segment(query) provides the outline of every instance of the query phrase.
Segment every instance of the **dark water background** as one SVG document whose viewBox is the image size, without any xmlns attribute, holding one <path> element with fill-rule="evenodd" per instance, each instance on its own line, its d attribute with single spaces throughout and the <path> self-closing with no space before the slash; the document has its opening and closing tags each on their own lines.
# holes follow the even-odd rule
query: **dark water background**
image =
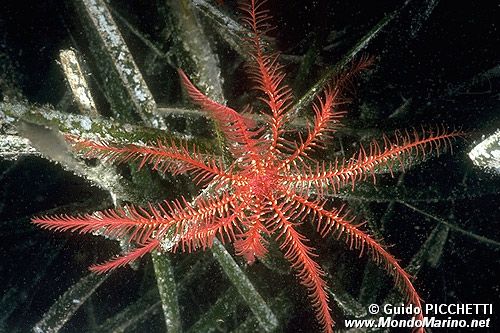
<svg viewBox="0 0 500 333">
<path fill-rule="evenodd" d="M 346 123 L 353 132 L 345 136 L 346 146 L 361 138 L 355 130 L 373 129 L 387 133 L 399 128 L 444 123 L 450 128 L 462 128 L 469 136 L 454 143 L 454 153 L 431 159 L 406 172 L 401 192 L 392 191 L 398 180 L 383 175 L 377 185 L 381 193 L 374 192 L 371 182 L 359 186 L 358 191 L 345 198 L 355 213 L 376 225 L 390 212 L 388 222 L 383 226 L 385 243 L 394 245 L 389 249 L 406 266 L 440 221 L 452 225 L 442 245 L 433 256 L 433 264 L 423 265 L 414 284 L 427 303 L 499 303 L 499 230 L 500 176 L 473 167 L 466 154 L 474 141 L 493 132 L 500 124 L 499 56 L 500 52 L 500 7 L 497 1 L 435 1 L 436 5 L 427 20 L 415 16 L 421 6 L 411 2 L 364 51 L 376 58 L 373 70 L 360 79 Z M 91 211 L 111 205 L 111 200 L 101 190 L 42 158 L 26 157 L 16 161 L 0 160 L 0 332 L 28 332 L 61 294 L 87 273 L 87 266 L 110 257 L 118 248 L 113 242 L 86 235 L 56 234 L 37 229 L 29 223 L 30 217 L 56 208 L 60 211 L 77 212 Z M 298 96 L 314 83 L 325 68 L 334 64 L 364 35 L 384 17 L 401 6 L 401 1 L 269 1 L 277 28 L 272 34 L 278 49 L 283 53 L 290 83 Z M 83 34 L 71 6 L 61 1 L 22 1 L 3 0 L 0 7 L 0 59 L 4 74 L 30 103 L 62 105 L 67 89 L 57 62 L 58 50 L 72 46 L 84 50 Z M 140 297 L 155 284 L 151 261 L 143 258 L 138 270 L 122 269 L 113 273 L 60 332 L 89 332 Z M 319 260 L 329 273 L 329 284 L 333 291 L 341 290 L 353 296 L 380 301 L 392 284 L 385 274 L 368 273 L 367 259 L 359 259 L 341 243 L 311 235 L 320 255 Z M 201 263 L 202 268 L 187 280 L 180 293 L 181 313 L 186 329 L 231 285 L 209 252 L 172 255 L 180 285 L 192 267 Z M 284 292 L 288 295 L 289 309 L 281 329 L 285 332 L 309 332 L 317 327 L 305 293 L 289 271 L 274 271 L 259 263 L 245 269 L 266 300 Z M 165 5 L 160 1 L 111 1 L 111 6 L 150 39 L 167 51 L 170 43 L 162 35 L 166 27 L 160 9 Z M 241 80 L 243 72 L 240 57 L 209 29 L 217 53 L 221 60 L 226 92 L 230 104 L 240 106 L 248 102 L 249 81 Z M 181 105 L 174 69 L 164 63 L 144 75 L 158 103 L 162 105 Z M 130 327 L 129 332 L 165 331 L 161 310 L 156 306 L 139 325 Z M 148 49 L 122 25 L 125 37 L 140 68 L 146 68 Z M 218 331 L 231 331 L 249 311 L 242 305 L 239 312 L 217 322 Z M 309 52 L 315 55 L 315 65 L 300 75 L 300 57 Z M 404 193 L 401 198 L 426 214 L 397 203 L 388 208 L 394 193 Z M 406 101 L 412 101 L 404 117 L 388 118 Z M 364 276 L 373 280 L 374 296 L 361 288 Z M 498 305 L 491 320 L 493 327 L 479 332 L 498 332 Z M 234 14 L 235 4 L 227 0 L 221 9 Z M 334 310 L 333 315 L 341 326 L 342 311 Z M 496 66 L 497 74 L 485 78 L 485 73 Z M 478 239 L 475 234 L 497 242 L 491 243 Z M 167 195 L 179 195 L 175 190 Z M 369 198 L 361 203 L 359 197 Z"/>
</svg>

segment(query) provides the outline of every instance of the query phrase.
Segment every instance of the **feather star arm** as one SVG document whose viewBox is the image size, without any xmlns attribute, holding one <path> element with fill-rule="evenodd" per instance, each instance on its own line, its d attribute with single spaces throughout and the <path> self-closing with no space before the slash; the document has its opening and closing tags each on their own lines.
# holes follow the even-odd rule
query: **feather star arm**
<svg viewBox="0 0 500 333">
<path fill-rule="evenodd" d="M 326 190 L 331 190 L 335 192 L 350 183 L 353 187 L 357 181 L 366 179 L 370 174 L 375 179 L 375 169 L 378 167 L 386 167 L 392 173 L 395 165 L 398 164 L 402 170 L 411 163 L 412 159 L 421 154 L 424 158 L 426 154 L 434 152 L 438 154 L 443 150 L 451 146 L 451 141 L 464 135 L 461 131 L 454 130 L 449 132 L 438 127 L 436 131 L 422 129 L 421 133 L 415 129 L 411 132 L 406 131 L 403 133 L 396 132 L 396 137 L 392 142 L 384 135 L 384 148 L 382 148 L 378 142 L 374 141 L 369 145 L 368 153 L 362 146 L 359 152 L 352 157 L 349 161 L 340 163 L 337 161 L 327 167 L 324 163 L 318 165 L 314 171 L 306 171 L 285 177 L 286 181 L 290 186 L 299 191 L 303 191 L 313 187 L 320 195 Z"/>
<path fill-rule="evenodd" d="M 234 243 L 234 246 L 236 254 L 244 257 L 248 263 L 252 264 L 256 258 L 261 258 L 265 256 L 268 251 L 266 247 L 267 241 L 264 237 L 264 235 L 270 235 L 270 233 L 266 226 L 264 225 L 267 220 L 265 216 L 268 211 L 265 207 L 265 204 L 260 200 L 255 200 L 254 204 L 249 208 L 247 204 L 246 210 L 250 212 L 247 216 L 243 216 L 240 218 L 240 222 L 245 231 L 240 234 L 238 238 Z M 250 200 L 242 200 L 246 202 Z"/>
<path fill-rule="evenodd" d="M 81 139 L 68 135 L 65 137 L 77 150 L 82 151 L 85 157 L 90 158 L 99 158 L 110 162 L 123 163 L 131 161 L 139 161 L 139 168 L 143 167 L 147 164 L 151 165 L 153 170 L 157 170 L 161 172 L 170 172 L 174 175 L 186 173 L 190 173 L 194 176 L 194 180 L 200 183 L 216 177 L 222 180 L 228 181 L 235 180 L 234 176 L 230 173 L 223 171 L 221 167 L 222 163 L 220 159 L 200 153 L 194 145 L 190 151 L 188 148 L 188 143 L 184 143 L 178 144 L 173 141 L 169 143 L 159 139 L 155 144 L 151 143 L 143 145 L 129 144 L 122 146 L 109 143 Z"/>
<path fill-rule="evenodd" d="M 409 302 L 421 309 L 421 301 L 419 296 L 411 281 L 410 275 L 401 267 L 396 259 L 377 241 L 356 227 L 351 220 L 346 220 L 345 215 L 341 216 L 338 211 L 331 212 L 323 208 L 323 205 L 316 202 L 312 202 L 301 196 L 290 192 L 287 192 L 292 199 L 304 208 L 299 211 L 311 213 L 316 217 L 313 219 L 317 224 L 317 229 L 323 237 L 337 232 L 338 236 L 344 235 L 348 244 L 351 249 L 359 250 L 361 257 L 365 249 L 371 253 L 371 257 L 373 261 L 384 268 L 394 279 L 396 287 L 401 291 L 407 300 Z M 416 319 L 423 320 L 423 313 L 419 312 Z M 423 329 L 419 329 L 418 332 L 423 333 Z M 298 219 L 298 215 L 293 216 Z M 302 219 L 306 216 L 302 214 Z"/>
<path fill-rule="evenodd" d="M 354 77 L 371 65 L 372 61 L 370 58 L 363 57 L 353 64 L 350 68 L 333 79 L 331 84 L 327 85 L 323 92 L 323 96 L 318 95 L 317 100 L 313 105 L 314 117 L 313 127 L 308 129 L 307 137 L 303 140 L 300 136 L 300 144 L 294 144 L 294 150 L 283 162 L 279 169 L 283 169 L 291 163 L 301 162 L 303 157 L 307 157 L 309 151 L 316 147 L 325 149 L 324 144 L 328 138 L 329 140 L 339 125 L 339 122 L 347 112 L 343 111 L 337 111 L 339 105 L 346 103 L 346 99 L 342 97 L 344 89 L 351 84 Z"/>
<path fill-rule="evenodd" d="M 232 196 L 233 200 L 229 203 L 228 208 L 220 212 L 220 216 L 214 219 L 213 223 L 209 223 L 204 225 L 199 225 L 193 228 L 189 228 L 181 237 L 181 238 L 174 248 L 174 252 L 180 247 L 182 251 L 186 251 L 190 252 L 200 248 L 204 250 L 212 246 L 214 238 L 218 235 L 223 245 L 228 238 L 229 242 L 234 242 L 237 235 L 242 233 L 242 231 L 238 224 L 238 220 L 244 216 L 244 211 L 247 207 L 246 202 L 237 203 L 236 197 Z"/>
<path fill-rule="evenodd" d="M 246 118 L 231 108 L 216 102 L 206 96 L 194 86 L 185 73 L 180 68 L 178 72 L 181 79 L 182 83 L 191 99 L 205 110 L 209 112 L 210 117 L 217 123 L 219 127 L 224 133 L 226 137 L 229 141 L 249 146 L 254 149 L 255 142 L 254 135 L 250 130 L 252 128 L 256 126 L 253 120 Z"/>
<path fill-rule="evenodd" d="M 312 259 L 317 255 L 313 252 L 313 248 L 305 245 L 306 237 L 297 232 L 276 200 L 273 200 L 272 205 L 275 215 L 275 222 L 277 234 L 277 241 L 281 243 L 280 248 L 285 252 L 285 257 L 291 264 L 293 269 L 297 271 L 297 275 L 302 285 L 307 288 L 314 308 L 316 312 L 316 317 L 323 329 L 322 331 L 326 333 L 332 333 L 334 322 L 331 316 L 330 312 L 328 295 L 326 289 L 326 283 L 323 278 L 325 274 L 318 264 Z"/>
<path fill-rule="evenodd" d="M 183 198 L 169 202 L 164 202 L 155 206 L 150 204 L 148 209 L 129 205 L 122 208 L 100 211 L 90 214 L 71 216 L 66 215 L 37 217 L 32 219 L 33 223 L 43 228 L 54 231 L 77 231 L 81 233 L 88 233 L 99 232 L 106 236 L 113 238 L 124 238 L 139 245 L 137 249 L 101 265 L 93 266 L 94 271 L 102 273 L 124 265 L 143 256 L 157 247 L 170 230 L 174 231 L 175 235 L 190 235 L 190 230 L 197 228 L 201 225 L 211 225 L 216 218 L 229 210 L 230 206 L 234 205 L 234 197 L 226 194 L 219 198 L 206 200 L 198 199 L 194 208 Z"/>
<path fill-rule="evenodd" d="M 156 238 L 147 243 L 121 256 L 119 256 L 101 264 L 92 265 L 89 269 L 95 273 L 102 274 L 108 272 L 117 268 L 125 266 L 130 263 L 140 258 L 156 249 L 160 246 L 160 242 Z"/>
<path fill-rule="evenodd" d="M 266 95 L 262 99 L 269 107 L 272 115 L 271 120 L 272 141 L 271 150 L 275 149 L 283 132 L 283 127 L 285 120 L 285 111 L 290 107 L 292 100 L 292 93 L 290 88 L 283 83 L 285 75 L 278 61 L 279 53 L 266 53 L 262 38 L 270 29 L 268 11 L 261 8 L 266 1 L 251 0 L 249 3 L 242 3 L 241 10 L 247 15 L 241 20 L 250 28 L 251 36 L 246 39 L 249 45 L 252 61 L 249 65 L 249 76 L 253 79 L 256 84 L 256 88 Z"/>
<path fill-rule="evenodd" d="M 292 163 L 296 163 L 298 159 L 300 161 L 307 156 L 307 152 L 311 150 L 315 147 L 322 147 L 321 143 L 330 136 L 330 133 L 334 131 L 333 126 L 342 117 L 345 112 L 336 112 L 334 107 L 340 103 L 336 100 L 339 92 L 337 87 L 328 87 L 324 92 L 324 96 L 322 97 L 318 96 L 317 102 L 313 106 L 314 114 L 315 112 L 314 123 L 312 129 L 308 129 L 308 133 L 306 138 L 299 137 L 300 141 L 300 144 L 294 143 L 294 150 L 282 163 L 279 168 L 283 169 Z"/>
</svg>

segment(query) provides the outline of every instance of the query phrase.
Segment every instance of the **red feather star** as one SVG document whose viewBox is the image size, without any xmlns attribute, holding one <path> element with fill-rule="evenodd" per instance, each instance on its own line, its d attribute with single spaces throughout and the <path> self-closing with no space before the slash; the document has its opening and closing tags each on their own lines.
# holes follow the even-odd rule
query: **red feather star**
<svg viewBox="0 0 500 333">
<path fill-rule="evenodd" d="M 367 67 L 369 60 L 362 59 L 337 78 L 320 93 L 313 105 L 314 121 L 295 142 L 285 137 L 285 127 L 289 119 L 293 98 L 291 89 L 284 83 L 285 75 L 278 61 L 278 54 L 268 52 L 261 39 L 269 26 L 267 12 L 261 8 L 263 2 L 250 1 L 243 8 L 245 15 L 243 21 L 253 33 L 245 39 L 249 47 L 251 60 L 249 75 L 262 95 L 261 99 L 268 110 L 261 111 L 267 122 L 262 126 L 231 108 L 211 100 L 194 86 L 183 71 L 179 70 L 181 80 L 190 98 L 208 114 L 225 136 L 233 161 L 227 168 L 220 158 L 199 152 L 196 147 L 159 140 L 155 143 L 122 145 L 92 141 L 69 137 L 77 150 L 85 151 L 87 156 L 115 162 L 139 161 L 141 167 L 148 165 L 157 171 L 192 175 L 195 182 L 205 189 L 204 194 L 191 201 L 184 198 L 150 205 L 144 208 L 131 205 L 78 216 L 59 215 L 33 218 L 33 223 L 50 230 L 89 233 L 98 231 L 116 238 L 126 238 L 137 245 L 135 250 L 102 264 L 90 267 L 93 272 L 103 273 L 125 265 L 154 250 L 191 251 L 210 248 L 215 237 L 234 244 L 235 251 L 250 263 L 266 255 L 268 242 L 272 240 L 276 241 L 307 292 L 323 332 L 333 332 L 334 322 L 331 315 L 325 273 L 315 259 L 318 255 L 310 242 L 299 229 L 303 223 L 313 223 L 318 233 L 323 237 L 331 236 L 344 237 L 350 248 L 366 253 L 389 273 L 408 303 L 420 308 L 421 300 L 409 276 L 394 257 L 375 239 L 341 209 L 326 209 L 325 205 L 329 197 L 345 187 L 375 176 L 376 169 L 382 166 L 392 171 L 395 165 L 404 166 L 410 164 L 410 156 L 442 151 L 460 132 L 441 129 L 397 132 L 394 139 L 383 138 L 383 143 L 373 142 L 348 159 L 341 159 L 328 163 L 316 161 L 311 154 L 314 150 L 322 149 L 335 133 L 345 112 L 337 109 L 344 103 L 342 88 L 357 73 Z M 174 247 L 165 244 L 175 242 Z"/>
</svg>

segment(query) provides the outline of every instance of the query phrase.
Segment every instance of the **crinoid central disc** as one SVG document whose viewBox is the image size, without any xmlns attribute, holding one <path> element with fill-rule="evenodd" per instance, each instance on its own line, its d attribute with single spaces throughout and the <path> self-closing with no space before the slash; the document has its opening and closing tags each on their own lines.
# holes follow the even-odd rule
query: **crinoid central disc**
<svg viewBox="0 0 500 333">
<path fill-rule="evenodd" d="M 258 197 L 268 197 L 272 193 L 276 178 L 273 174 L 262 173 L 258 173 L 249 179 L 248 185 L 250 186 L 251 193 Z"/>
</svg>

